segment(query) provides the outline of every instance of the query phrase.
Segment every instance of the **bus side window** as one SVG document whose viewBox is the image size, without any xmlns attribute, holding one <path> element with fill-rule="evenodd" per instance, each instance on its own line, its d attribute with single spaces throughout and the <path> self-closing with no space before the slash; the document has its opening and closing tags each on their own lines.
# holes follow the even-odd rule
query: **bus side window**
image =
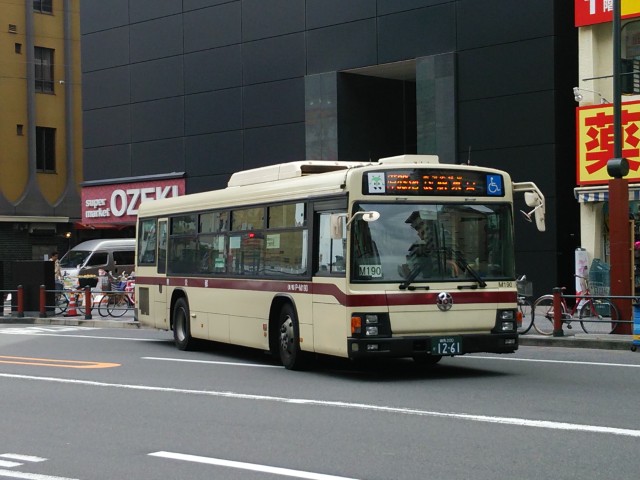
<svg viewBox="0 0 640 480">
<path fill-rule="evenodd" d="M 319 217 L 319 247 L 317 251 L 318 274 L 337 274 L 344 275 L 345 271 L 345 256 L 346 234 L 346 228 L 342 221 L 342 238 L 337 238 L 336 232 L 332 232 L 332 225 L 336 226 L 332 220 L 332 213 L 321 213 Z"/>
</svg>

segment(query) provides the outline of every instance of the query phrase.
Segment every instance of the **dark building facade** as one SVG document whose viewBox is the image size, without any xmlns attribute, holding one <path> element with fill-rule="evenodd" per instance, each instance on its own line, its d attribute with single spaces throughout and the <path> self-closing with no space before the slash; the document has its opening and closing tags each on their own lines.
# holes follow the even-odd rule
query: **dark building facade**
<svg viewBox="0 0 640 480">
<path fill-rule="evenodd" d="M 536 294 L 561 284 L 572 285 L 574 249 L 578 244 L 578 214 L 573 192 L 575 165 L 575 107 L 571 90 L 577 76 L 577 34 L 573 24 L 573 4 L 562 0 L 515 1 L 509 0 L 232 0 L 83 0 L 81 10 L 84 170 L 85 183 L 92 186 L 181 177 L 187 194 L 225 186 L 231 172 L 300 159 L 369 160 L 406 153 L 438 154 L 442 162 L 475 164 L 506 169 L 516 181 L 534 180 L 547 199 L 547 232 L 541 233 L 516 217 L 517 269 L 534 281 Z"/>
</svg>

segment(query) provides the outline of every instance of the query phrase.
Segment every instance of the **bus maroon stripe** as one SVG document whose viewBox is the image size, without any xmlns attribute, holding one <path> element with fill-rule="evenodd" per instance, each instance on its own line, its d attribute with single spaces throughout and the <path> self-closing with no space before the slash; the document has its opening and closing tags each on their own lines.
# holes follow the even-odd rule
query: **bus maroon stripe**
<svg viewBox="0 0 640 480">
<path fill-rule="evenodd" d="M 256 291 L 270 291 L 276 293 L 288 293 L 329 295 L 334 297 L 341 305 L 350 307 L 367 306 L 393 306 L 435 304 L 439 292 L 408 292 L 369 294 L 345 294 L 334 284 L 316 284 L 306 281 L 285 281 L 201 278 L 187 277 L 169 277 L 165 278 L 151 277 L 137 277 L 136 282 L 138 286 L 149 285 L 166 285 L 174 287 L 211 288 Z M 456 304 L 495 303 L 515 303 L 517 298 L 515 291 L 460 291 L 450 290 Z"/>
</svg>

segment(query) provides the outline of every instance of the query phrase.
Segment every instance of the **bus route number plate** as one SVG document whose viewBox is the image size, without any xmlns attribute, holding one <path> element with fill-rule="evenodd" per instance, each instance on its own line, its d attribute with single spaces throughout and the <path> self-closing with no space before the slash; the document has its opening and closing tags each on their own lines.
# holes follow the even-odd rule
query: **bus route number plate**
<svg viewBox="0 0 640 480">
<path fill-rule="evenodd" d="M 449 336 L 445 337 L 431 337 L 431 354 L 438 355 L 456 355 L 462 353 L 462 338 L 459 336 Z"/>
</svg>

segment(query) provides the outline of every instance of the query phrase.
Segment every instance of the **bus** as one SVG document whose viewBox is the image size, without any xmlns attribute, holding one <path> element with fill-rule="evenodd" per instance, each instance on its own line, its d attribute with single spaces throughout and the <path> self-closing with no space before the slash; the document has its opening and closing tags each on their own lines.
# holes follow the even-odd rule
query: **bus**
<svg viewBox="0 0 640 480">
<path fill-rule="evenodd" d="M 173 332 L 176 348 L 190 350 L 203 340 L 251 347 L 273 353 L 287 369 L 303 369 L 318 354 L 358 360 L 383 357 L 407 357 L 426 365 L 436 364 L 441 358 L 477 352 L 512 353 L 518 349 L 516 283 L 514 257 L 514 192 L 523 192 L 527 204 L 534 209 L 524 215 L 544 231 L 544 196 L 532 182 L 514 183 L 505 171 L 466 165 L 440 164 L 436 155 L 403 155 L 372 162 L 296 161 L 233 173 L 224 189 L 144 202 L 140 205 L 137 222 L 136 272 L 136 313 L 140 324 Z"/>
</svg>

